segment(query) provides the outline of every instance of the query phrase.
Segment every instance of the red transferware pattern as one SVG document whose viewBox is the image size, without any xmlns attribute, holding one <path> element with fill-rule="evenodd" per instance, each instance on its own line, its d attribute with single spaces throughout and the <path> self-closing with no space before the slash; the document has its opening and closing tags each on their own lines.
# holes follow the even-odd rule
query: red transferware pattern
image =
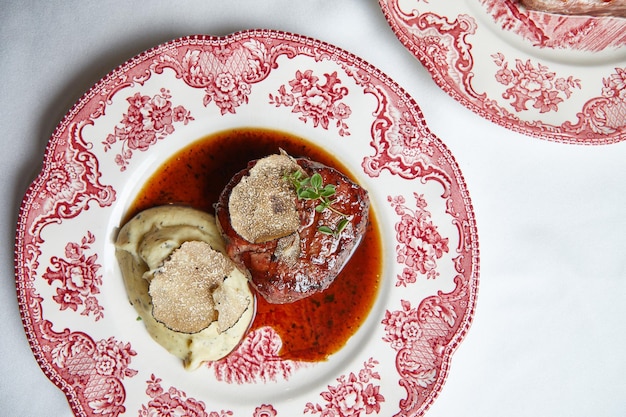
<svg viewBox="0 0 626 417">
<path fill-rule="evenodd" d="M 324 416 L 422 416 L 443 388 L 452 355 L 468 331 L 475 307 L 478 282 L 478 242 L 473 210 L 461 172 L 449 150 L 428 129 L 417 104 L 392 80 L 355 56 L 323 42 L 283 32 L 247 31 L 222 38 L 195 36 L 178 39 L 150 49 L 118 67 L 90 89 L 61 121 L 47 145 L 42 171 L 29 187 L 22 203 L 16 235 L 15 265 L 18 300 L 28 341 L 42 370 L 65 394 L 76 416 L 122 415 L 259 416 L 319 415 Z M 342 350 L 320 364 L 285 361 L 279 357 L 281 338 L 269 327 L 249 332 L 235 352 L 192 373 L 184 371 L 181 364 L 150 338 L 127 299 L 112 243 L 125 211 L 148 174 L 177 150 L 214 131 L 244 126 L 276 127 L 308 138 L 339 156 L 369 190 L 380 220 L 386 255 L 383 283 L 376 303 L 363 326 Z"/>
<path fill-rule="evenodd" d="M 611 144 L 626 139 L 626 19 L 605 17 L 563 16 L 524 10 L 514 0 L 467 0 L 455 2 L 440 0 L 379 0 L 381 7 L 392 29 L 400 41 L 427 68 L 437 85 L 459 102 L 481 116 L 507 128 L 532 136 L 565 143 L 588 144 Z"/>
</svg>

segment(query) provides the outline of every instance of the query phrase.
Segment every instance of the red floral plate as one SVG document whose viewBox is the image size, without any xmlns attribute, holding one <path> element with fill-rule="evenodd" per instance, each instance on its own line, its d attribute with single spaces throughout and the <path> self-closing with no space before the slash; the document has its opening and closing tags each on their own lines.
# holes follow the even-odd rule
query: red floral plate
<svg viewBox="0 0 626 417">
<path fill-rule="evenodd" d="M 567 143 L 590 144 L 609 144 L 626 139 L 626 19 L 605 17 L 601 18 L 547 14 L 521 9 L 516 0 L 378 0 L 395 34 L 404 46 L 421 61 L 441 88 L 462 104 L 478 114 L 502 126 L 534 137 Z"/>
<path fill-rule="evenodd" d="M 450 152 L 427 128 L 419 107 L 401 88 L 381 72 L 351 54 L 323 42 L 288 33 L 269 31 L 248 31 L 221 38 L 195 36 L 178 39 L 148 50 L 118 67 L 88 91 L 58 125 L 46 149 L 42 171 L 29 188 L 22 202 L 16 239 L 16 276 L 19 305 L 29 342 L 42 371 L 65 393 L 76 416 L 158 415 L 229 416 L 311 416 L 422 415 L 443 387 L 452 354 L 468 330 L 475 306 L 479 265 L 477 235 L 470 199 L 459 168 Z M 276 128 L 308 139 L 338 155 L 371 193 L 386 251 L 382 287 L 367 319 L 345 346 L 325 362 L 310 364 L 281 360 L 277 355 L 281 341 L 270 327 L 249 333 L 238 349 L 226 358 L 191 373 L 151 339 L 128 302 L 112 244 L 122 217 L 146 178 L 175 151 L 210 133 L 238 127 Z"/>
</svg>

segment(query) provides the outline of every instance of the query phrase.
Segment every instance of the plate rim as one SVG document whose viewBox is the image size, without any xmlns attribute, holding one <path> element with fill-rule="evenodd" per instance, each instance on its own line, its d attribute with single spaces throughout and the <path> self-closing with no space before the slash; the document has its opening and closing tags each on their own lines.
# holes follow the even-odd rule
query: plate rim
<svg viewBox="0 0 626 417">
<path fill-rule="evenodd" d="M 508 118 L 500 117 L 496 114 L 486 111 L 450 85 L 438 71 L 434 63 L 420 48 L 416 46 L 402 30 L 395 18 L 391 8 L 395 7 L 400 0 L 378 0 L 379 6 L 387 22 L 395 37 L 405 49 L 409 51 L 426 69 L 437 86 L 449 96 L 469 110 L 481 117 L 497 125 L 529 137 L 559 143 L 581 145 L 608 145 L 618 143 L 626 140 L 626 124 L 610 135 L 603 135 L 597 134 L 591 138 L 572 134 L 563 131 L 562 127 L 566 122 L 560 125 L 546 123 L 537 119 L 529 121 L 519 119 L 515 121 Z M 522 125 L 523 121 L 532 124 L 540 124 L 541 128 L 535 129 Z M 468 12 L 463 13 L 479 20 Z M 581 110 L 577 110 L 577 114 L 581 114 Z M 418 5 L 420 0 L 415 0 Z"/>
<path fill-rule="evenodd" d="M 420 415 L 428 409 L 439 394 L 448 376 L 450 364 L 453 354 L 464 339 L 473 322 L 479 285 L 480 265 L 480 256 L 476 218 L 465 179 L 455 158 L 444 142 L 430 130 L 420 107 L 413 97 L 401 86 L 383 72 L 356 55 L 324 41 L 307 36 L 285 31 L 266 29 L 248 29 L 221 36 L 201 34 L 182 36 L 160 43 L 133 56 L 111 70 L 86 91 L 81 96 L 63 116 L 48 139 L 43 155 L 41 169 L 29 184 L 21 200 L 16 228 L 14 250 L 14 267 L 18 306 L 23 327 L 28 340 L 28 344 L 39 367 L 49 380 L 64 393 L 73 413 L 78 413 L 82 408 L 73 389 L 58 373 L 41 352 L 41 346 L 33 327 L 34 320 L 28 305 L 27 284 L 24 270 L 29 268 L 23 264 L 25 236 L 28 226 L 29 201 L 45 179 L 50 159 L 58 141 L 63 140 L 62 135 L 78 114 L 91 100 L 93 96 L 128 68 L 167 48 L 186 41 L 195 41 L 227 44 L 242 39 L 270 38 L 288 40 L 300 43 L 337 54 L 355 66 L 376 77 L 395 92 L 407 100 L 407 104 L 418 116 L 416 120 L 426 132 L 438 141 L 437 145 L 443 150 L 455 172 L 455 180 L 470 222 L 471 242 L 472 270 L 467 276 L 472 285 L 471 307 L 467 309 L 463 322 L 445 349 L 441 369 L 443 377 L 436 388 L 431 391 L 431 398 L 426 403 L 426 407 L 420 411 Z"/>
</svg>

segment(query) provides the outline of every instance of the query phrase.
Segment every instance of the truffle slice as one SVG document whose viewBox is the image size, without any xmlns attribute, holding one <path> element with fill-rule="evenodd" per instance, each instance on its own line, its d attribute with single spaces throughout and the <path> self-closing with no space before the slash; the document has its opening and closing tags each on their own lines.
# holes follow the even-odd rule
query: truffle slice
<svg viewBox="0 0 626 417">
<path fill-rule="evenodd" d="M 154 318 L 172 330 L 185 333 L 196 333 L 206 328 L 217 319 L 220 333 L 232 326 L 247 307 L 248 301 L 245 297 L 238 297 L 233 300 L 228 297 L 223 290 L 217 291 L 222 285 L 235 266 L 225 255 L 211 248 L 209 244 L 199 241 L 190 241 L 182 244 L 179 249 L 175 250 L 172 254 L 155 273 L 150 283 L 149 293 L 152 298 Z M 219 310 L 225 311 L 224 304 L 235 303 L 228 310 L 231 314 L 225 314 L 225 318 L 219 321 Z M 221 305 L 218 310 L 214 297 L 216 290 Z"/>
<path fill-rule="evenodd" d="M 217 323 L 217 329 L 218 333 L 224 332 L 234 326 L 248 307 L 249 302 L 247 296 L 236 288 L 229 285 L 231 281 L 226 279 L 223 284 L 215 289 L 213 293 L 214 308 L 218 314 Z"/>
<path fill-rule="evenodd" d="M 289 182 L 285 180 L 284 176 L 299 169 L 297 163 L 287 155 L 283 153 L 269 156 L 259 160 L 257 162 L 232 190 L 229 199 L 230 220 L 233 228 L 239 235 L 249 242 L 260 243 L 284 237 L 297 231 L 300 225 L 300 220 L 296 204 L 297 195 Z"/>
</svg>

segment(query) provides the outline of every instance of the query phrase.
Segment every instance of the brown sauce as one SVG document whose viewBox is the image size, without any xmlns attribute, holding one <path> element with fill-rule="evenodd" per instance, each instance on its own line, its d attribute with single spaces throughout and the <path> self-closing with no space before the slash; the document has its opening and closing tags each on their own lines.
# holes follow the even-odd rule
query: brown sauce
<svg viewBox="0 0 626 417">
<path fill-rule="evenodd" d="M 370 208 L 370 219 L 366 235 L 348 263 L 340 274 L 326 291 L 290 304 L 280 305 L 269 304 L 261 297 L 257 295 L 257 310 L 252 329 L 270 326 L 279 334 L 283 342 L 280 358 L 305 361 L 320 361 L 342 348 L 366 318 L 376 298 L 381 277 L 382 259 L 382 246 L 374 212 Z M 335 168 L 350 176 L 350 172 L 325 150 L 302 139 L 279 131 L 259 129 L 234 129 L 208 136 L 179 151 L 161 166 L 153 176 L 149 178 L 130 208 L 127 220 L 140 211 L 154 206 L 173 203 L 183 204 L 214 213 L 213 206 L 222 190 L 234 174 L 246 167 L 248 162 L 278 152 L 280 147 L 295 157 L 304 156 Z"/>
</svg>

